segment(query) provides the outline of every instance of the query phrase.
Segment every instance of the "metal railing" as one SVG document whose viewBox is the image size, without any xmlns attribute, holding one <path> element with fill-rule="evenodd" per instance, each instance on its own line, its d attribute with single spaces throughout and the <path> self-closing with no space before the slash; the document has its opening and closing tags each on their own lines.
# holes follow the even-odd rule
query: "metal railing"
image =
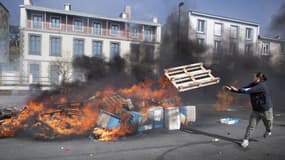
<svg viewBox="0 0 285 160">
<path fill-rule="evenodd" d="M 132 31 L 126 30 L 121 30 L 116 33 L 117 34 L 112 33 L 111 29 L 103 28 L 100 29 L 100 33 L 98 34 L 97 35 L 94 31 L 94 28 L 91 26 L 86 26 L 86 25 L 82 27 L 82 30 L 74 30 L 74 25 L 72 24 L 66 24 L 62 23 L 59 28 L 54 28 L 50 27 L 50 23 L 48 22 L 44 22 L 41 24 L 43 25 L 38 28 L 33 28 L 33 25 L 31 20 L 28 20 L 27 23 L 27 28 L 30 29 L 38 30 L 43 31 L 57 32 L 62 32 L 75 34 L 79 34 L 86 35 L 91 36 L 89 35 L 98 36 L 104 38 L 111 38 L 127 40 L 132 40 L 150 42 L 159 42 L 157 39 L 155 32 L 150 35 L 147 35 L 150 37 L 144 37 L 147 36 L 143 33 L 145 32 L 138 32 L 134 34 Z"/>
<path fill-rule="evenodd" d="M 26 76 L 22 76 L 14 75 L 16 76 L 3 75 L 5 76 L 0 76 L 0 90 L 30 90 L 31 88 L 31 86 L 37 86 L 35 85 L 42 87 L 42 89 L 49 89 L 54 86 L 56 85 L 56 83 L 51 81 L 50 78 L 51 77 L 33 77 L 33 75 Z"/>
</svg>

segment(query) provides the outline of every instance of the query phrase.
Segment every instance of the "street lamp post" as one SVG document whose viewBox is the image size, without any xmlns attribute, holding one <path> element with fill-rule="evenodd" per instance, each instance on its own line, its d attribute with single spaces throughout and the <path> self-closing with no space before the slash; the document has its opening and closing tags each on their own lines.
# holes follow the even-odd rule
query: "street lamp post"
<svg viewBox="0 0 285 160">
<path fill-rule="evenodd" d="M 178 5 L 178 15 L 177 30 L 177 41 L 178 49 L 178 53 L 180 53 L 180 20 L 181 12 L 181 8 L 184 4 L 184 2 L 180 2 Z"/>
</svg>

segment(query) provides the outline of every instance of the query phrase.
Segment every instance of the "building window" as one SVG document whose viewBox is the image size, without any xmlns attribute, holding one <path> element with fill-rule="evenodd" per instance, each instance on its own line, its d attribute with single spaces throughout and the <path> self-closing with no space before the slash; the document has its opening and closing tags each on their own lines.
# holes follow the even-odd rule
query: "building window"
<svg viewBox="0 0 285 160">
<path fill-rule="evenodd" d="M 40 15 L 34 15 L 33 14 L 32 19 L 33 28 L 41 29 L 42 27 L 42 16 Z"/>
<path fill-rule="evenodd" d="M 280 47 L 281 53 L 283 53 L 284 55 L 285 51 L 285 43 L 280 43 Z"/>
<path fill-rule="evenodd" d="M 214 43 L 214 51 L 216 52 L 220 52 L 222 47 L 221 45 L 221 41 L 215 40 Z"/>
<path fill-rule="evenodd" d="M 203 46 L 204 44 L 204 39 L 200 38 L 197 39 L 197 43 L 199 46 Z"/>
<path fill-rule="evenodd" d="M 93 26 L 93 31 L 95 35 L 101 35 L 102 25 L 101 23 L 97 22 L 95 22 Z"/>
<path fill-rule="evenodd" d="M 83 27 L 83 24 L 82 19 L 76 18 L 78 19 L 74 19 L 74 30 L 78 31 L 82 31 Z"/>
<path fill-rule="evenodd" d="M 131 28 L 131 37 L 135 38 L 138 37 L 138 29 L 136 28 Z"/>
<path fill-rule="evenodd" d="M 120 43 L 112 42 L 111 42 L 110 57 L 113 58 L 118 55 L 120 54 Z"/>
<path fill-rule="evenodd" d="M 264 55 L 269 55 L 270 53 L 270 44 L 267 42 L 263 42 L 262 45 L 262 49 L 261 54 Z"/>
<path fill-rule="evenodd" d="M 50 37 L 50 56 L 61 56 L 61 38 L 59 37 Z"/>
<path fill-rule="evenodd" d="M 222 24 L 220 23 L 215 23 L 214 26 L 214 35 L 217 36 L 222 36 Z"/>
<path fill-rule="evenodd" d="M 198 20 L 198 24 L 197 29 L 198 32 L 205 33 L 205 20 Z"/>
<path fill-rule="evenodd" d="M 60 28 L 60 17 L 51 17 L 51 27 L 54 28 Z"/>
<path fill-rule="evenodd" d="M 36 64 L 32 63 L 34 64 L 29 64 L 29 75 L 32 75 L 32 83 L 39 83 L 40 81 L 40 65 L 38 64 Z"/>
<path fill-rule="evenodd" d="M 102 41 L 93 41 L 93 56 L 98 57 L 102 57 Z"/>
<path fill-rule="evenodd" d="M 82 39 L 74 39 L 74 55 L 77 56 L 82 56 L 84 53 L 84 40 Z"/>
<path fill-rule="evenodd" d="M 54 84 L 59 84 L 60 69 L 61 68 L 57 65 L 50 65 L 50 74 L 49 78 L 51 83 Z"/>
<path fill-rule="evenodd" d="M 246 35 L 246 40 L 251 40 L 253 35 L 252 34 L 252 29 L 250 28 L 246 28 L 246 33 L 245 37 Z"/>
<path fill-rule="evenodd" d="M 238 26 L 233 26 L 233 24 L 230 28 L 230 37 L 233 38 L 238 38 Z"/>
<path fill-rule="evenodd" d="M 234 54 L 236 54 L 238 50 L 238 46 L 237 42 L 230 42 L 230 52 Z"/>
<path fill-rule="evenodd" d="M 112 24 L 111 27 L 111 34 L 116 35 L 118 35 L 120 30 L 120 26 L 117 24 Z"/>
<path fill-rule="evenodd" d="M 29 38 L 29 54 L 32 55 L 41 55 L 41 36 L 39 35 L 30 35 Z"/>
<path fill-rule="evenodd" d="M 147 26 L 144 30 L 144 40 L 147 41 L 152 41 L 152 29 L 151 28 L 147 28 Z"/>
<path fill-rule="evenodd" d="M 252 53 L 252 44 L 246 44 L 245 47 L 245 54 L 249 54 Z"/>
</svg>

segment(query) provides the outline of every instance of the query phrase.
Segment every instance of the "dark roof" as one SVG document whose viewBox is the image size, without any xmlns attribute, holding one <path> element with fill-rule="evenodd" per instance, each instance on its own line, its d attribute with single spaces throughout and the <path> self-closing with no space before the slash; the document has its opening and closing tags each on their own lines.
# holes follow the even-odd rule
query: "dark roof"
<svg viewBox="0 0 285 160">
<path fill-rule="evenodd" d="M 281 43 L 285 43 L 285 40 L 284 39 L 274 38 L 269 37 L 259 36 L 258 38 L 261 40 L 273 41 Z"/>
<path fill-rule="evenodd" d="M 8 13 L 9 15 L 9 11 L 0 1 L 0 6 L 2 6 Z"/>
</svg>

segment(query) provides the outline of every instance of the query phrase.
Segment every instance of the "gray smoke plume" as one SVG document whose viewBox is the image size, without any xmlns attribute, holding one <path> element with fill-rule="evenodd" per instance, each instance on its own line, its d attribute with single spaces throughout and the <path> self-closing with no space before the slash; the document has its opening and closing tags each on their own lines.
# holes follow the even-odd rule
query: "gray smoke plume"
<svg viewBox="0 0 285 160">
<path fill-rule="evenodd" d="M 191 63 L 197 62 L 202 55 L 203 55 L 205 50 L 206 50 L 206 46 L 200 46 L 195 43 L 197 42 L 190 39 L 189 40 L 188 33 L 189 29 L 188 20 L 188 12 L 184 10 L 182 10 L 179 14 L 177 10 L 173 12 L 168 16 L 166 23 L 163 28 L 162 39 L 160 50 L 160 61 L 159 61 L 161 69 L 165 68 L 172 67 L 179 65 L 183 65 Z"/>
<path fill-rule="evenodd" d="M 160 51 L 160 69 L 199 62 L 203 62 L 208 68 L 212 69 L 213 74 L 221 78 L 221 82 L 217 85 L 207 87 L 193 90 L 181 93 L 181 95 L 184 101 L 193 104 L 198 103 L 214 103 L 216 100 L 216 93 L 222 89 L 224 85 L 230 84 L 237 80 L 239 88 L 246 85 L 252 80 L 252 74 L 260 71 L 264 73 L 268 76 L 268 84 L 271 91 L 274 104 L 279 109 L 285 104 L 282 100 L 283 93 L 285 86 L 282 82 L 285 77 L 285 72 L 280 68 L 285 68 L 285 62 L 280 59 L 278 63 L 272 63 L 271 57 L 262 57 L 257 55 L 252 52 L 247 54 L 240 50 L 230 51 L 230 43 L 231 41 L 230 36 L 225 36 L 224 43 L 222 49 L 214 53 L 210 53 L 207 49 L 211 46 L 200 46 L 194 41 L 190 40 L 188 36 L 189 27 L 188 24 L 187 12 L 181 13 L 180 21 L 178 23 L 178 17 L 176 12 L 173 12 L 168 18 L 163 30 L 163 35 Z M 276 26 L 280 27 L 285 24 L 284 17 L 284 4 L 280 10 L 282 10 L 282 14 L 275 18 L 275 22 L 280 22 Z M 248 101 L 247 96 L 242 96 L 241 101 Z M 237 102 L 240 104 L 246 104 L 246 102 Z M 204 54 L 206 50 L 210 54 Z M 207 62 L 211 59 L 211 63 Z"/>
<path fill-rule="evenodd" d="M 280 33 L 280 38 L 285 39 L 285 28 L 284 30 L 285 26 L 285 3 L 283 3 L 280 8 L 278 12 L 274 15 L 272 16 L 272 20 L 270 25 L 270 29 L 274 32 Z"/>
<path fill-rule="evenodd" d="M 268 77 L 268 84 L 271 89 L 274 105 L 279 108 L 285 104 L 282 100 L 283 92 L 285 88 L 283 81 L 285 77 L 285 72 L 281 69 L 285 68 L 285 62 L 281 61 L 277 64 L 272 65 L 270 58 L 257 56 L 253 54 L 248 54 L 244 55 L 242 51 L 237 50 L 233 53 L 229 55 L 229 47 L 226 46 L 212 57 L 213 53 L 205 54 L 209 46 L 199 46 L 195 40 L 189 39 L 188 34 L 189 29 L 188 16 L 186 9 L 181 11 L 180 16 L 176 10 L 170 14 L 162 30 L 162 40 L 160 48 L 160 56 L 157 62 L 154 57 L 152 47 L 142 44 L 131 45 L 130 58 L 132 62 L 128 63 L 123 59 L 119 57 L 110 62 L 101 61 L 95 58 L 85 57 L 75 61 L 75 66 L 80 67 L 86 74 L 89 81 L 85 84 L 77 83 L 75 85 L 65 84 L 70 95 L 70 99 L 76 95 L 80 94 L 92 95 L 94 91 L 99 90 L 111 85 L 118 88 L 127 86 L 142 81 L 146 78 L 153 79 L 163 76 L 163 69 L 177 66 L 199 62 L 204 62 L 208 68 L 212 69 L 214 75 L 221 78 L 220 84 L 181 93 L 182 100 L 188 104 L 210 103 L 215 104 L 217 92 L 221 90 L 224 85 L 237 81 L 239 87 L 246 85 L 251 81 L 252 74 L 259 71 L 264 72 Z M 157 65 L 160 72 L 154 72 Z M 230 42 L 229 36 L 223 41 Z M 63 90 L 53 92 L 60 94 Z M 206 63 L 210 59 L 212 63 Z M 243 101 L 238 103 L 245 104 Z M 226 43 L 223 45 L 230 45 Z"/>
</svg>

